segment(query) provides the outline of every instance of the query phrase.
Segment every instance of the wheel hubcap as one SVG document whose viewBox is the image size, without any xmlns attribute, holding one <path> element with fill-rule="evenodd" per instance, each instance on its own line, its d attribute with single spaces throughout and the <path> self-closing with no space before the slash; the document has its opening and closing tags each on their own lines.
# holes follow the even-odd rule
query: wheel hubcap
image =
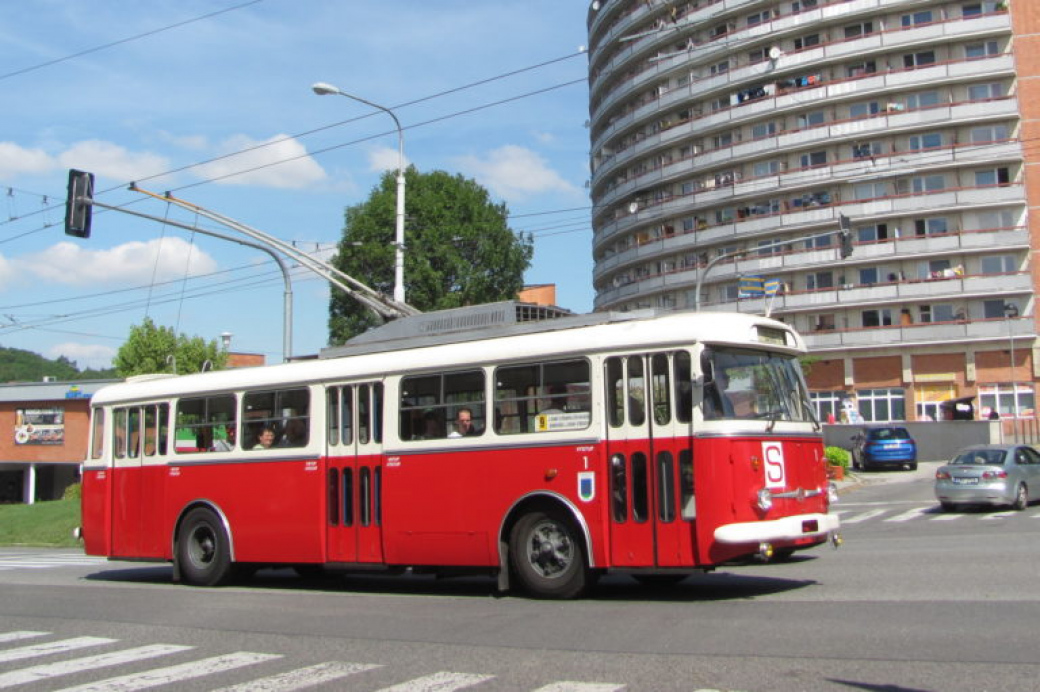
<svg viewBox="0 0 1040 692">
<path fill-rule="evenodd" d="M 555 522 L 545 521 L 536 525 L 532 531 L 528 546 L 528 560 L 533 569 L 541 576 L 547 578 L 558 577 L 568 569 L 574 560 L 574 547 L 568 534 Z"/>
<path fill-rule="evenodd" d="M 210 530 L 203 528 L 199 528 L 193 533 L 190 551 L 190 557 L 193 563 L 197 565 L 207 565 L 212 562 L 216 551 L 216 543 L 214 534 Z"/>
</svg>

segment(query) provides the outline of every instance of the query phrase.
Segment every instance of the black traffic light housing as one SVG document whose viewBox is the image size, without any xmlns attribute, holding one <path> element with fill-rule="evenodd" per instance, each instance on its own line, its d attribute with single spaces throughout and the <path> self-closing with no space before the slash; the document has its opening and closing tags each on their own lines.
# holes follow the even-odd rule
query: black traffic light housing
<svg viewBox="0 0 1040 692">
<path fill-rule="evenodd" d="M 853 253 L 852 236 L 852 232 L 850 220 L 846 215 L 842 214 L 839 217 L 840 229 L 839 233 L 840 241 L 840 255 L 842 259 L 848 258 Z"/>
<path fill-rule="evenodd" d="M 93 173 L 70 169 L 68 180 L 65 221 L 65 234 L 89 239 L 91 230 L 94 177 Z"/>
</svg>

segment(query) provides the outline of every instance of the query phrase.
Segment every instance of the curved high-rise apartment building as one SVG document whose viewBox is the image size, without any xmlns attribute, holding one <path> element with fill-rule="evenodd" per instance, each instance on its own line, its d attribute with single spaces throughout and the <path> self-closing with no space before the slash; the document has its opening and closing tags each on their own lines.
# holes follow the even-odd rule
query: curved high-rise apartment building
<svg viewBox="0 0 1040 692">
<path fill-rule="evenodd" d="M 596 310 L 665 307 L 770 312 L 805 334 L 815 357 L 809 382 L 822 415 L 857 409 L 866 420 L 937 419 L 942 401 L 973 400 L 977 415 L 1033 416 L 1036 365 L 1032 254 L 1040 244 L 1040 222 L 1030 219 L 1029 210 L 1040 202 L 1040 1 L 1018 0 L 595 0 L 588 13 L 591 151 Z M 844 258 L 838 233 L 842 216 L 849 220 L 853 252 Z"/>
</svg>

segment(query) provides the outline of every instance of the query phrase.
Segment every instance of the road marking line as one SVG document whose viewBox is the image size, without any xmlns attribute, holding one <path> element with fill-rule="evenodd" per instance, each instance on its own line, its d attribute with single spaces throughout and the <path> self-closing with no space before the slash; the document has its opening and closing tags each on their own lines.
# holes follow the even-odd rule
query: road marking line
<svg viewBox="0 0 1040 692">
<path fill-rule="evenodd" d="M 980 520 L 998 520 L 1008 518 L 1016 515 L 1018 513 L 1011 511 L 1005 511 L 1007 512 L 1002 512 L 990 514 L 979 517 Z"/>
<path fill-rule="evenodd" d="M 4 643 L 43 636 L 50 634 L 49 632 L 25 631 L 11 631 L 13 632 L 0 633 L 0 643 Z"/>
<path fill-rule="evenodd" d="M 615 692 L 624 688 L 624 685 L 620 685 L 608 683 L 592 683 L 582 682 L 560 681 L 534 690 L 533 692 Z"/>
<path fill-rule="evenodd" d="M 60 641 L 21 647 L 0 651 L 0 663 L 19 660 L 39 656 L 61 653 L 87 647 L 111 643 L 119 641 L 115 639 L 95 637 L 80 637 Z"/>
<path fill-rule="evenodd" d="M 924 514 L 932 510 L 933 506 L 928 506 L 924 507 L 919 507 L 886 519 L 883 521 L 890 522 L 903 522 L 918 518 Z"/>
<path fill-rule="evenodd" d="M 379 664 L 366 664 L 334 662 L 323 663 L 252 681 L 218 689 L 212 692 L 287 692 L 294 690 L 302 689 L 370 670 L 381 668 Z"/>
<path fill-rule="evenodd" d="M 57 692 L 131 692 L 201 677 L 260 663 L 269 660 L 282 658 L 282 655 L 245 652 L 239 652 L 177 665 L 111 678 L 93 683 L 63 689 Z"/>
<path fill-rule="evenodd" d="M 493 678 L 495 676 L 446 672 L 439 672 L 376 691 L 378 692 L 451 692 L 478 684 Z"/>
<path fill-rule="evenodd" d="M 873 509 L 848 518 L 841 517 L 841 521 L 842 525 L 859 523 L 874 518 L 887 512 L 887 509 Z"/>
<path fill-rule="evenodd" d="M 964 515 L 962 514 L 946 512 L 947 513 L 939 514 L 931 518 L 931 520 L 936 521 L 950 521 L 962 518 Z"/>
<path fill-rule="evenodd" d="M 153 658 L 192 649 L 191 646 L 156 644 L 55 663 L 40 665 L 0 674 L 0 688 L 6 688 L 85 671 Z"/>
</svg>

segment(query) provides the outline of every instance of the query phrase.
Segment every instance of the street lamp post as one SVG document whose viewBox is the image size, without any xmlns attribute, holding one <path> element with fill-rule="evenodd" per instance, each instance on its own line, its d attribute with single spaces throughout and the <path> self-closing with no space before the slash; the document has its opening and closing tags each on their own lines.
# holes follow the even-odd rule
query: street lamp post
<svg viewBox="0 0 1040 692">
<path fill-rule="evenodd" d="M 325 83 L 317 83 L 312 86 L 312 90 L 319 95 L 337 94 L 362 103 L 387 113 L 393 120 L 398 133 L 398 161 L 396 185 L 395 268 L 394 300 L 400 303 L 405 303 L 404 274 L 404 229 L 405 207 L 405 165 L 403 131 L 397 117 L 390 109 L 354 95 L 349 94 L 332 85 Z"/>
<path fill-rule="evenodd" d="M 1005 303 L 1003 308 L 1008 328 L 1009 350 L 1009 369 L 1011 385 L 1011 404 L 1010 408 L 1012 415 L 1012 424 L 1013 432 L 1017 443 L 1017 428 L 1014 421 L 1017 417 L 1017 389 L 1015 381 L 1015 368 L 1014 345 L 1012 329 L 1012 319 L 1019 317 L 1019 310 L 1017 305 L 1013 303 Z"/>
</svg>

